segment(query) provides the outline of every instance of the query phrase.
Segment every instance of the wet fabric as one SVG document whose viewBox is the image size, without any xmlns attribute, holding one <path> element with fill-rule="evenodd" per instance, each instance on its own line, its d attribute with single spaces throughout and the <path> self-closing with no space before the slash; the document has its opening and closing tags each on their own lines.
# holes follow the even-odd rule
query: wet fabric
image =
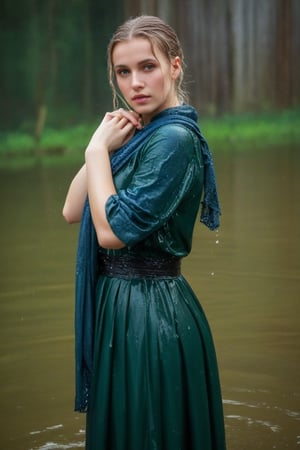
<svg viewBox="0 0 300 450">
<path fill-rule="evenodd" d="M 98 273 L 97 254 L 97 240 L 91 217 L 88 198 L 84 207 L 79 235 L 76 266 L 75 318 L 76 380 L 75 410 L 83 412 L 87 410 L 92 372 L 94 320 L 94 293 Z M 147 142 L 151 140 L 157 129 L 177 125 L 174 144 L 169 142 L 165 151 L 169 154 L 169 145 L 176 145 L 176 136 L 182 129 L 190 130 L 190 136 L 198 153 L 196 157 L 201 159 L 203 170 L 199 182 L 203 182 L 205 188 L 204 193 L 201 221 L 211 229 L 215 229 L 219 224 L 220 211 L 217 193 L 213 163 L 208 146 L 197 125 L 197 114 L 194 108 L 185 105 L 168 109 L 157 115 L 150 124 L 145 127 L 132 138 L 130 142 L 112 156 L 112 171 L 115 176 L 122 172 L 127 163 L 134 172 L 132 161 L 137 161 L 137 157 Z M 195 176 L 190 166 L 186 165 L 188 175 L 185 179 L 186 184 Z M 148 234 L 144 229 L 142 234 L 137 236 L 138 241 Z M 191 235 L 191 229 L 186 227 L 187 241 Z M 180 158 L 174 158 L 174 165 L 181 165 Z M 126 206 L 123 201 L 123 215 L 131 212 L 126 210 Z M 122 227 L 122 219 L 115 225 L 116 229 Z M 128 245 L 133 245 L 137 238 L 128 242 Z M 174 197 L 169 189 L 170 198 Z M 199 200 L 202 191 L 198 192 Z M 158 225 L 163 221 L 157 220 Z M 195 198 L 198 203 L 198 198 L 195 194 Z M 173 167 L 168 168 L 173 172 Z M 165 216 L 160 217 L 165 221 Z M 183 223 L 180 230 L 184 229 Z M 162 174 L 163 178 L 168 174 Z M 137 209 L 136 213 L 141 213 Z"/>
<path fill-rule="evenodd" d="M 137 131 L 133 139 L 112 156 L 111 164 L 113 173 L 117 173 L 128 161 L 134 154 L 140 150 L 140 144 L 143 144 L 148 137 L 159 127 L 174 123 L 179 124 L 191 130 L 196 135 L 200 142 L 203 161 L 205 167 L 203 184 L 204 186 L 204 194 L 200 218 L 200 221 L 212 230 L 214 230 L 219 227 L 219 217 L 221 213 L 219 203 L 216 182 L 213 159 L 207 143 L 199 128 L 197 121 L 198 115 L 195 109 L 188 105 L 182 105 L 178 107 L 169 108 L 156 115 L 148 125 Z"/>
<path fill-rule="evenodd" d="M 86 450 L 224 450 L 225 446 L 221 398 L 216 360 L 213 343 L 208 323 L 196 297 L 183 277 L 161 280 L 138 279 L 131 280 L 103 277 L 99 282 L 97 290 L 94 380 L 87 417 Z"/>
<path fill-rule="evenodd" d="M 225 450 L 225 445 L 222 402 L 215 351 L 210 329 L 199 301 L 182 275 L 149 277 L 129 277 L 112 269 L 106 275 L 99 273 L 96 289 L 92 304 L 94 321 L 92 377 L 87 412 L 86 450 Z M 199 208 L 205 172 L 201 150 L 201 143 L 193 131 L 177 123 L 169 123 L 155 130 L 141 148 L 113 175 L 118 195 L 110 196 L 106 205 L 107 218 L 115 234 L 127 245 L 122 250 L 107 250 L 99 248 L 100 258 L 143 259 L 147 261 L 174 257 L 178 259 L 185 257 L 191 251 L 193 230 Z"/>
</svg>

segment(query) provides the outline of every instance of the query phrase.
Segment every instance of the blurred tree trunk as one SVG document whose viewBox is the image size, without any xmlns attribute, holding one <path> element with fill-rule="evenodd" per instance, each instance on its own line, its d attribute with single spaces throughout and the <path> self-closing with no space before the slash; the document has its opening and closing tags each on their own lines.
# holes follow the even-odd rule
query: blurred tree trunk
<svg viewBox="0 0 300 450">
<path fill-rule="evenodd" d="M 277 70 L 276 69 L 275 87 L 279 106 L 285 108 L 292 103 L 292 43 L 290 37 L 290 32 L 292 20 L 292 7 L 291 0 L 278 0 L 277 17 L 277 29 L 275 46 L 276 45 L 275 61 Z M 299 53 L 297 58 L 299 60 Z"/>
<path fill-rule="evenodd" d="M 143 14 L 156 15 L 160 17 L 168 22 L 172 23 L 172 20 L 176 13 L 176 9 L 175 5 L 174 0 L 125 0 L 125 20 L 131 17 Z"/>
<path fill-rule="evenodd" d="M 83 98 L 83 109 L 87 118 L 90 115 L 92 110 L 92 88 L 93 58 L 92 59 L 93 51 L 92 36 L 90 14 L 91 14 L 88 1 L 85 3 L 84 18 L 84 28 L 83 32 L 84 48 L 83 78 L 83 90 L 82 94 Z"/>
<path fill-rule="evenodd" d="M 194 105 L 201 113 L 216 114 L 226 111 L 230 108 L 232 95 L 232 24 L 232 20 L 230 0 L 216 0 L 212 2 L 208 0 L 182 2 L 177 0 L 177 13 L 174 25 L 182 42 L 187 64 L 187 86 Z"/>
<path fill-rule="evenodd" d="M 141 14 L 141 9 L 140 0 L 125 0 L 124 3 L 124 12 L 125 20 L 126 20 L 131 17 L 134 16 Z"/>
<path fill-rule="evenodd" d="M 300 102 L 300 82 L 299 84 L 300 76 L 300 57 L 299 59 L 300 51 L 300 22 L 299 24 L 300 16 L 300 2 L 297 0 L 292 0 L 291 10 L 291 27 L 290 31 L 291 47 L 291 70 L 292 100 L 292 106 L 299 106 Z"/>
<path fill-rule="evenodd" d="M 35 24 L 36 28 L 35 37 L 38 43 L 38 50 L 37 77 L 35 97 L 36 109 L 36 121 L 34 133 L 36 144 L 36 154 L 38 157 L 40 152 L 39 145 L 40 141 L 46 121 L 49 104 L 54 94 L 57 69 L 57 62 L 55 40 L 55 30 L 54 30 L 56 6 L 56 0 L 47 0 L 46 7 L 43 14 L 41 16 L 41 21 Z M 38 8 L 39 8 L 37 0 L 31 0 L 31 11 L 34 17 L 39 17 L 38 12 Z"/>
<path fill-rule="evenodd" d="M 276 27 L 276 23 L 273 11 L 274 9 L 274 3 L 269 0 L 262 2 L 259 0 L 254 0 L 250 3 L 245 0 L 232 0 L 233 28 L 233 65 L 234 87 L 232 103 L 232 109 L 236 111 L 257 109 L 258 100 L 263 110 L 271 106 L 274 100 L 275 92 L 275 88 L 271 73 L 274 67 L 275 55 L 275 51 L 274 35 Z"/>
</svg>

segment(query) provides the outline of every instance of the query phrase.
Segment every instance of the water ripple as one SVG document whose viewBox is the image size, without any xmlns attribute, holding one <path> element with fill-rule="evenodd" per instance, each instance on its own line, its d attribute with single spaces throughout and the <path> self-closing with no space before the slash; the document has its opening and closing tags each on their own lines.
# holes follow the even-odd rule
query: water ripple
<svg viewBox="0 0 300 450">
<path fill-rule="evenodd" d="M 259 408 L 272 409 L 280 412 L 287 416 L 288 416 L 297 420 L 300 420 L 300 412 L 298 411 L 293 411 L 289 409 L 278 407 L 280 406 L 273 406 L 269 405 L 265 402 L 258 402 L 254 404 L 237 400 L 229 399 L 223 399 L 223 404 L 226 404 L 236 406 L 241 406 L 249 408 Z"/>
<path fill-rule="evenodd" d="M 235 419 L 235 420 L 247 422 L 248 425 L 259 425 L 265 427 L 269 429 L 273 432 L 279 432 L 281 429 L 282 428 L 278 425 L 270 423 L 272 422 L 267 421 L 259 420 L 248 417 L 237 415 L 226 415 L 226 418 L 229 419 Z"/>
<path fill-rule="evenodd" d="M 66 443 L 65 444 L 51 441 L 50 441 L 36 447 L 29 449 L 32 450 L 64 450 L 69 449 L 84 448 L 86 442 L 82 441 L 81 441 Z M 48 432 L 49 431 L 54 431 L 65 427 L 61 424 L 55 424 L 57 425 L 48 426 L 45 428 L 41 430 L 35 430 L 30 432 L 29 434 L 32 435 L 36 435 Z M 80 436 L 85 434 L 85 430 L 80 429 L 77 433 L 74 433 L 78 436 Z"/>
<path fill-rule="evenodd" d="M 62 450 L 69 449 L 82 448 L 85 446 L 85 442 L 72 442 L 67 444 L 63 444 L 52 442 L 47 442 L 47 443 L 41 446 L 30 450 Z"/>
</svg>

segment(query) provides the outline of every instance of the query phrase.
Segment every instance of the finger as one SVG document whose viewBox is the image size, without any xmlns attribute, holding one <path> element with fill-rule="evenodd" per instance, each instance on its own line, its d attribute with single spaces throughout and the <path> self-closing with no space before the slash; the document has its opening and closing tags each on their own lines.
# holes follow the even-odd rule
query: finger
<svg viewBox="0 0 300 450">
<path fill-rule="evenodd" d="M 141 126 L 140 118 L 138 114 L 135 112 L 131 110 L 126 110 L 122 108 L 120 108 L 115 112 L 117 116 L 119 116 L 126 117 L 128 121 L 130 121 L 135 127 L 140 128 Z"/>
<path fill-rule="evenodd" d="M 132 127 L 129 127 L 129 123 L 127 126 L 122 129 L 123 137 L 123 145 L 127 143 L 134 135 L 135 131 L 135 127 L 131 126 Z"/>
<path fill-rule="evenodd" d="M 126 124 L 130 123 L 132 126 L 134 125 L 130 122 L 129 122 L 127 118 L 122 116 L 120 117 L 117 116 L 118 123 L 122 129 Z"/>
<path fill-rule="evenodd" d="M 114 122 L 115 123 L 119 123 L 121 119 L 122 119 L 124 118 L 120 115 L 114 114 L 110 114 L 109 116 L 109 120 Z M 124 120 L 128 121 L 127 119 Z"/>
<path fill-rule="evenodd" d="M 126 119 L 128 118 L 122 118 L 118 123 L 118 128 L 126 133 L 129 131 L 127 130 L 134 131 L 136 128 L 136 126 L 131 122 Z"/>
<path fill-rule="evenodd" d="M 130 122 L 127 121 L 126 123 L 124 122 L 122 126 L 120 122 L 120 126 L 121 126 L 120 130 L 122 133 L 122 134 L 126 136 L 128 134 L 133 134 L 136 127 Z"/>
</svg>

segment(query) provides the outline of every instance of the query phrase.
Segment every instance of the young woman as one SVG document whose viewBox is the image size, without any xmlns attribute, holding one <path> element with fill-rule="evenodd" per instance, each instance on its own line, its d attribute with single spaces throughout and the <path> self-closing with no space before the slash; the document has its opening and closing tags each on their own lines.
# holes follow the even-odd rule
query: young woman
<svg viewBox="0 0 300 450">
<path fill-rule="evenodd" d="M 64 218 L 70 223 L 81 221 L 76 270 L 76 411 L 87 411 L 86 449 L 92 450 L 224 450 L 225 445 L 222 403 L 214 346 L 209 326 L 198 300 L 180 271 L 180 260 L 190 252 L 194 225 L 202 195 L 203 199 L 201 220 L 212 229 L 218 228 L 219 208 L 212 161 L 208 147 L 197 126 L 197 115 L 194 109 L 186 104 L 182 89 L 183 67 L 182 51 L 174 30 L 157 17 L 142 16 L 128 21 L 116 31 L 108 47 L 108 67 L 115 101 L 120 93 L 129 108 L 107 112 L 85 150 L 85 163 L 70 185 L 63 211 Z"/>
</svg>

